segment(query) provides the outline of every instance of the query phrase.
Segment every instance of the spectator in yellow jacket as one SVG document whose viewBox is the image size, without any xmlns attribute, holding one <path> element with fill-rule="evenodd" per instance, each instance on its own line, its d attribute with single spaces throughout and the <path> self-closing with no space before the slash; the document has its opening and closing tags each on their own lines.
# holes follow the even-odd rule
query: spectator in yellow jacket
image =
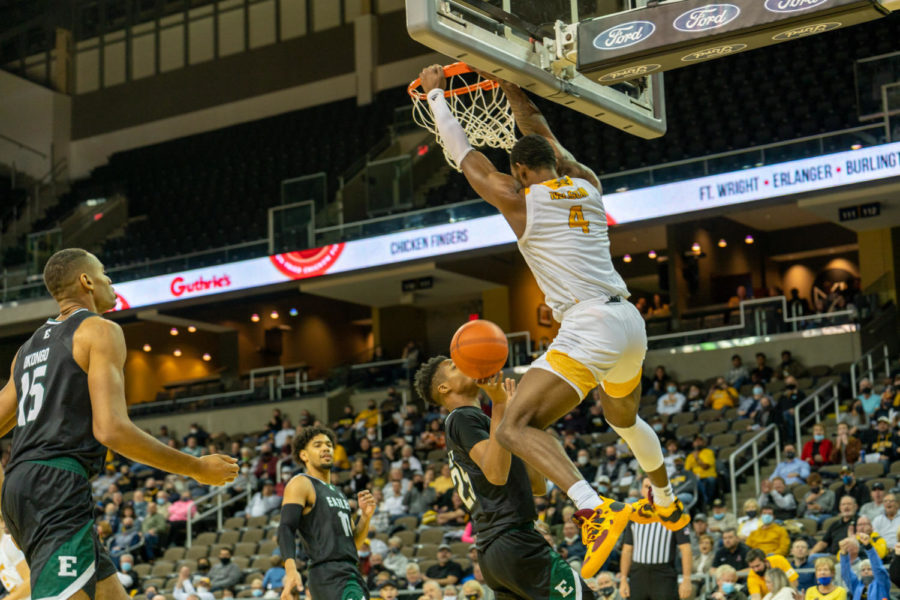
<svg viewBox="0 0 900 600">
<path fill-rule="evenodd" d="M 787 555 L 790 549 L 790 538 L 785 528 L 775 522 L 773 506 L 769 505 L 761 508 L 761 518 L 762 525 L 751 533 L 746 540 L 746 544 L 752 548 L 757 548 L 763 551 L 767 554 L 775 554 L 783 556 Z"/>
</svg>

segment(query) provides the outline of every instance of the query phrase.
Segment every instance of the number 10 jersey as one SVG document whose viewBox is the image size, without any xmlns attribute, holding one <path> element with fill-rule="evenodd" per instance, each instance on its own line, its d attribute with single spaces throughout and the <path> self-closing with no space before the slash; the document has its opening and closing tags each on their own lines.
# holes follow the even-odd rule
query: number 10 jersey
<svg viewBox="0 0 900 600">
<path fill-rule="evenodd" d="M 72 352 L 74 334 L 83 321 L 99 315 L 80 308 L 63 321 L 48 319 L 18 351 L 13 371 L 18 406 L 10 459 L 5 471 L 10 472 L 19 464 L 28 461 L 44 461 L 61 457 L 68 457 L 80 463 L 90 478 L 100 470 L 106 450 L 94 437 L 91 402 L 87 374 L 74 360 Z"/>
<path fill-rule="evenodd" d="M 452 480 L 465 508 L 473 520 L 473 526 L 477 536 L 477 548 L 482 551 L 495 539 L 512 528 L 533 522 L 537 516 L 530 482 L 524 462 L 513 454 L 507 482 L 504 486 L 496 486 L 490 483 L 476 463 L 469 457 L 469 452 L 474 445 L 490 437 L 490 419 L 479 407 L 465 406 L 453 410 L 446 418 L 445 425 Z"/>
</svg>

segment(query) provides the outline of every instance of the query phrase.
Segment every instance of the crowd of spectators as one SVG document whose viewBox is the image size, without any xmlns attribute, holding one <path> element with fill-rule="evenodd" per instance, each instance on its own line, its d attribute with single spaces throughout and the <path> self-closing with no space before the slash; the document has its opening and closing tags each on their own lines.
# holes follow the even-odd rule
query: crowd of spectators
<svg viewBox="0 0 900 600">
<path fill-rule="evenodd" d="M 643 382 L 648 419 L 663 441 L 665 462 L 676 494 L 694 515 L 690 531 L 694 575 L 707 578 L 708 590 L 699 585 L 695 592 L 717 598 L 760 600 L 769 593 L 779 594 L 782 571 L 790 588 L 805 592 L 809 599 L 841 600 L 840 595 L 874 585 L 867 593 L 880 593 L 880 579 L 890 565 L 900 574 L 900 561 L 888 562 L 900 549 L 897 540 L 900 515 L 892 481 L 884 477 L 897 457 L 900 378 L 874 386 L 865 380 L 831 436 L 823 423 L 814 425 L 807 440 L 792 440 L 794 409 L 805 396 L 796 382 L 807 375 L 805 367 L 786 350 L 774 368 L 761 353 L 750 370 L 736 354 L 717 379 L 678 383 L 661 365 Z M 203 556 L 171 550 L 186 547 L 187 519 L 206 509 L 203 499 L 211 490 L 194 482 L 110 455 L 102 473 L 94 481 L 98 534 L 119 568 L 119 577 L 130 591 L 151 600 L 200 600 L 228 597 L 279 597 L 283 572 L 274 537 L 284 485 L 303 468 L 290 457 L 290 440 L 304 427 L 322 422 L 306 410 L 289 416 L 276 409 L 260 431 L 232 436 L 209 433 L 195 423 L 180 437 L 163 425 L 155 435 L 161 442 L 196 456 L 220 451 L 235 457 L 242 468 L 231 492 L 247 496 L 226 510 L 244 529 L 253 522 L 260 531 L 249 551 L 246 533 L 216 532 L 215 520 L 193 522 L 192 539 L 208 534 L 209 552 Z M 382 398 L 369 400 L 359 411 L 348 405 L 331 425 L 337 435 L 334 480 L 352 500 L 361 489 L 370 489 L 378 502 L 367 545 L 360 551 L 360 565 L 375 598 L 493 598 L 478 567 L 470 521 L 456 490 L 446 456 L 442 408 L 403 401 L 397 389 L 387 388 Z M 606 424 L 599 395 L 596 391 L 554 426 L 560 442 L 585 478 L 603 495 L 625 501 L 638 501 L 642 472 L 627 447 Z M 759 497 L 748 499 L 736 515 L 723 502 L 723 462 L 709 436 L 699 432 L 686 437 L 675 434 L 683 424 L 697 424 L 699 414 L 718 410 L 718 419 L 754 432 L 770 424 L 783 426 L 781 458 L 770 478 L 762 482 Z M 552 487 L 547 495 L 536 499 L 538 526 L 550 544 L 577 569 L 586 552 L 579 531 L 570 518 L 575 510 L 564 493 Z M 619 554 L 614 551 L 600 575 L 588 582 L 600 597 L 611 600 L 621 593 L 616 582 Z M 167 552 L 173 552 L 169 571 L 155 568 L 167 562 Z M 859 474 L 860 464 L 869 469 L 865 478 Z"/>
</svg>

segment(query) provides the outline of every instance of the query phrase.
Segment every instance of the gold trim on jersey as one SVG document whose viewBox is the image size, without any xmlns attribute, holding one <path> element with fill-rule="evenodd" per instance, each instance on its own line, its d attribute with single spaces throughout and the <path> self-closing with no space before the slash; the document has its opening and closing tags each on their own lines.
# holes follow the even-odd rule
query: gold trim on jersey
<svg viewBox="0 0 900 600">
<path fill-rule="evenodd" d="M 537 185 L 542 185 L 547 187 L 553 190 L 557 190 L 561 187 L 574 185 L 571 179 L 567 175 L 562 177 L 541 182 Z"/>
<path fill-rule="evenodd" d="M 597 386 L 597 381 L 591 371 L 580 362 L 566 354 L 557 350 L 549 350 L 546 354 L 546 360 L 553 370 L 577 387 L 580 391 L 584 398 L 591 390 Z"/>
<path fill-rule="evenodd" d="M 642 370 L 639 370 L 636 376 L 627 382 L 619 383 L 610 382 L 605 380 L 601 384 L 605 392 L 610 396 L 616 398 L 624 398 L 631 394 L 640 382 Z"/>
</svg>

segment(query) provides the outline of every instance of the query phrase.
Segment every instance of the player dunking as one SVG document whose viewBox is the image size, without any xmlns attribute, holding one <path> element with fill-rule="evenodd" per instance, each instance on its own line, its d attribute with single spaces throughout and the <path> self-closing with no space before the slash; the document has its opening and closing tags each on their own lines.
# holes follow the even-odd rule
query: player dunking
<svg viewBox="0 0 900 600">
<path fill-rule="evenodd" d="M 611 261 L 606 217 L 598 177 L 558 143 L 538 109 L 516 85 L 500 81 L 523 137 L 517 141 L 510 154 L 512 176 L 500 173 L 484 155 L 474 150 L 444 99 L 445 76 L 441 65 L 425 68 L 419 77 L 444 145 L 477 193 L 501 212 L 518 238 L 518 246 L 562 328 L 546 353 L 536 360 L 520 382 L 516 400 L 507 410 L 497 430 L 497 440 L 567 492 L 579 510 L 576 514 L 587 551 L 581 575 L 589 578 L 601 567 L 630 519 L 649 520 L 658 517 L 667 528 L 681 530 L 690 520 L 669 485 L 658 436 L 637 413 L 641 393 L 640 376 L 646 349 L 645 324 L 637 309 L 625 300 L 630 294 Z M 591 389 L 600 384 L 604 417 L 629 446 L 652 483 L 652 497 L 630 506 L 600 497 L 584 479 L 553 436 L 543 430 L 576 407 Z"/>
<path fill-rule="evenodd" d="M 445 421 L 449 461 L 457 493 L 473 520 L 477 543 L 478 561 L 486 581 L 499 600 L 547 600 L 563 598 L 574 600 L 593 597 L 592 592 L 567 562 L 553 550 L 533 525 L 537 515 L 533 495 L 544 495 L 546 491 L 545 478 L 500 445 L 496 438 L 497 427 L 507 409 L 507 401 L 515 394 L 515 383 L 509 378 L 502 384 L 498 376 L 480 385 L 457 369 L 454 363 L 445 356 L 437 356 L 426 362 L 418 371 L 415 378 L 415 388 L 423 400 L 451 410 Z M 492 418 L 488 418 L 481 409 L 478 399 L 479 386 L 487 393 L 493 404 Z"/>
<path fill-rule="evenodd" d="M 12 365 L 10 382 L 0 391 L 0 437 L 16 427 L 2 490 L 2 512 L 5 525 L 30 565 L 31 596 L 34 600 L 99 599 L 127 600 L 128 596 L 116 576 L 116 568 L 95 533 L 90 479 L 101 468 L 107 447 L 132 460 L 165 471 L 187 475 L 206 485 L 221 485 L 234 479 L 238 471 L 235 458 L 219 455 L 196 458 L 166 446 L 134 425 L 128 417 L 124 391 L 125 340 L 120 326 L 98 315 L 115 307 L 116 296 L 100 261 L 83 249 L 65 249 L 52 255 L 43 272 L 45 285 L 60 307 L 58 316 L 41 325 L 17 353 Z"/>
<path fill-rule="evenodd" d="M 303 585 L 296 563 L 296 533 L 300 534 L 303 545 L 310 558 L 309 588 L 314 600 L 364 600 L 368 598 L 367 588 L 358 566 L 358 549 L 366 540 L 370 521 L 376 507 L 375 499 L 368 490 L 360 491 L 357 497 L 361 515 L 355 526 L 350 505 L 343 493 L 331 483 L 331 469 L 333 465 L 335 435 L 330 429 L 319 427 L 307 427 L 293 440 L 292 457 L 305 465 L 306 473 L 293 477 L 285 488 L 278 534 L 279 547 L 286 572 L 281 600 L 292 600 L 294 590 L 303 591 Z"/>
</svg>

